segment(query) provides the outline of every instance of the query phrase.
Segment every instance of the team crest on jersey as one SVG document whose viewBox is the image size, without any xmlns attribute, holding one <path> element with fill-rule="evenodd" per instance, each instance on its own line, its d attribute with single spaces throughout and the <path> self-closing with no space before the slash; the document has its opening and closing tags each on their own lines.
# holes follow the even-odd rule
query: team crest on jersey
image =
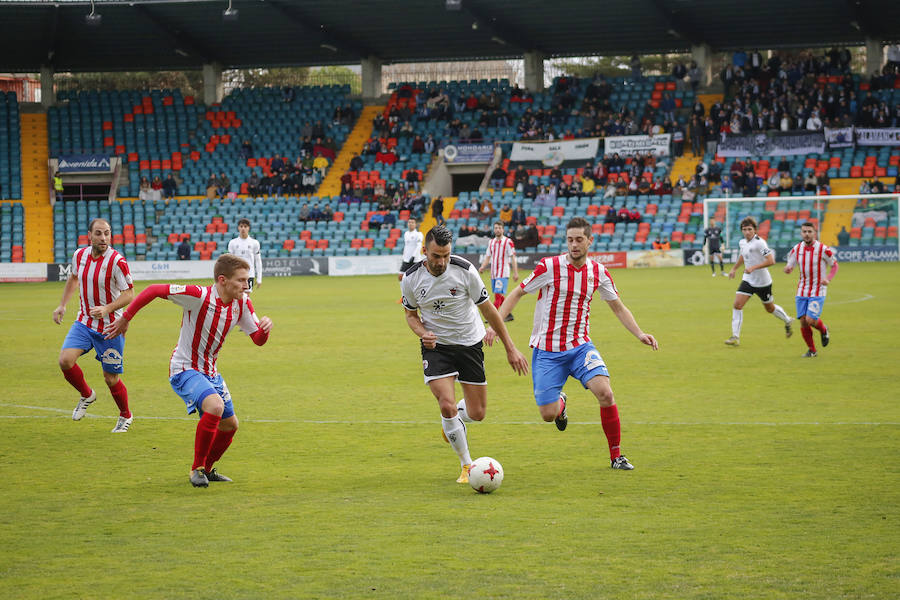
<svg viewBox="0 0 900 600">
<path fill-rule="evenodd" d="M 458 291 L 457 288 L 453 287 L 455 288 L 450 288 L 449 292 L 451 296 L 453 296 L 455 297 Z"/>
<path fill-rule="evenodd" d="M 821 307 L 820 302 L 814 300 L 814 301 L 809 302 L 808 308 L 810 312 L 817 313 L 819 312 Z"/>
<path fill-rule="evenodd" d="M 427 370 L 429 365 L 429 363 L 427 359 L 426 359 L 424 360 L 423 361 L 423 370 Z"/>
<path fill-rule="evenodd" d="M 100 358 L 103 363 L 111 366 L 118 367 L 122 365 L 122 355 L 116 350 L 112 348 L 108 348 L 108 349 L 104 351 Z"/>
</svg>

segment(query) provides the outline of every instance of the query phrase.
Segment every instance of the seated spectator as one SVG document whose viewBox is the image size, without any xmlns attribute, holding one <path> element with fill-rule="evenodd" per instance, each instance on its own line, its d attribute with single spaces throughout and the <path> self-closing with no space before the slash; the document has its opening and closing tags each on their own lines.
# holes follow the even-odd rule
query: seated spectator
<svg viewBox="0 0 900 600">
<path fill-rule="evenodd" d="M 425 143 L 421 136 L 416 135 L 412 143 L 411 150 L 412 154 L 425 154 Z"/>
<path fill-rule="evenodd" d="M 804 178 L 802 172 L 798 172 L 797 176 L 793 180 L 792 188 L 792 192 L 798 193 L 803 191 L 804 187 Z"/>
<path fill-rule="evenodd" d="M 329 165 L 328 159 L 326 158 L 320 153 L 316 155 L 315 160 L 314 158 L 312 167 L 316 170 L 324 177 L 326 172 Z"/>
<path fill-rule="evenodd" d="M 333 220 L 334 215 L 334 211 L 330 205 L 330 203 L 326 203 L 321 212 L 322 215 L 321 220 L 325 221 L 329 221 Z"/>
<path fill-rule="evenodd" d="M 731 196 L 734 191 L 734 185 L 729 175 L 722 175 L 722 181 L 720 185 L 721 190 L 721 194 L 726 198 Z"/>
<path fill-rule="evenodd" d="M 218 195 L 218 184 L 219 184 L 217 176 L 213 173 L 208 179 L 206 186 L 206 194 L 207 198 L 211 200 L 216 198 Z"/>
<path fill-rule="evenodd" d="M 370 230 L 379 230 L 384 223 L 384 214 L 377 212 L 370 217 L 369 226 Z"/>
<path fill-rule="evenodd" d="M 580 179 L 581 190 L 581 194 L 585 196 L 593 196 L 596 188 L 594 180 L 589 176 L 590 172 L 589 170 L 585 170 L 585 174 Z"/>
<path fill-rule="evenodd" d="M 140 181 L 139 194 L 139 199 L 143 201 L 153 201 L 153 191 L 149 179 L 145 176 L 143 176 Z"/>
<path fill-rule="evenodd" d="M 253 156 L 253 148 L 252 144 L 249 139 L 244 139 L 241 145 L 241 158 L 245 161 Z"/>
<path fill-rule="evenodd" d="M 304 202 L 301 207 L 298 214 L 298 220 L 302 222 L 309 221 L 311 216 L 311 210 L 307 202 Z"/>
<path fill-rule="evenodd" d="M 413 169 L 408 169 L 406 176 L 407 188 L 413 190 L 418 191 L 419 189 L 420 178 L 417 170 Z"/>
<path fill-rule="evenodd" d="M 295 97 L 295 92 L 292 86 L 284 86 L 282 94 L 283 102 L 288 103 L 292 103 Z"/>
<path fill-rule="evenodd" d="M 169 173 L 166 179 L 162 183 L 162 194 L 164 198 L 168 199 L 173 198 L 177 193 L 177 183 L 172 173 Z"/>
<path fill-rule="evenodd" d="M 498 164 L 498 167 L 492 171 L 490 178 L 490 182 L 492 190 L 501 190 L 503 187 L 507 176 L 507 172 L 500 166 Z"/>
<path fill-rule="evenodd" d="M 309 216 L 309 220 L 317 222 L 323 220 L 323 213 L 318 203 L 314 203 L 310 211 Z"/>
<path fill-rule="evenodd" d="M 843 225 L 841 231 L 837 234 L 838 246 L 847 246 L 849 242 L 850 238 L 850 234 L 849 233 Z"/>
<path fill-rule="evenodd" d="M 163 187 L 163 183 L 158 175 L 155 175 L 151 183 L 151 189 L 158 192 L 161 197 Z"/>
<path fill-rule="evenodd" d="M 523 224 L 517 226 L 513 237 L 514 247 L 518 250 L 523 250 L 532 247 L 537 247 L 539 243 L 539 233 L 535 226 L 527 226 Z"/>
<path fill-rule="evenodd" d="M 260 190 L 260 186 L 261 182 L 260 178 L 254 168 L 251 172 L 248 182 L 248 192 L 251 197 L 255 198 L 259 196 Z"/>
<path fill-rule="evenodd" d="M 486 198 L 481 204 L 479 214 L 479 218 L 492 218 L 496 213 L 490 198 Z"/>
<path fill-rule="evenodd" d="M 791 192 L 793 185 L 793 178 L 791 177 L 789 172 L 783 172 L 780 176 L 778 184 L 778 189 L 783 192 Z"/>
<path fill-rule="evenodd" d="M 358 154 L 354 154 L 354 155 L 349 164 L 349 169 L 352 171 L 361 171 L 364 167 L 364 162 Z"/>
<path fill-rule="evenodd" d="M 650 194 L 651 190 L 651 186 L 650 182 L 646 179 L 642 177 L 638 184 L 638 193 L 642 195 L 646 195 Z"/>
<path fill-rule="evenodd" d="M 512 222 L 513 211 L 508 204 L 504 204 L 501 209 L 499 215 L 499 220 L 507 226 L 510 226 Z"/>
<path fill-rule="evenodd" d="M 664 237 L 657 236 L 657 237 L 652 244 L 653 249 L 662 250 L 670 250 L 671 246 L 669 241 L 667 237 L 663 236 Z"/>
<path fill-rule="evenodd" d="M 424 141 L 423 146 L 424 153 L 430 155 L 434 155 L 436 148 L 436 143 L 432 135 L 429 134 Z"/>
<path fill-rule="evenodd" d="M 537 185 L 533 179 L 529 179 L 522 189 L 523 194 L 526 198 L 535 199 L 537 196 L 539 190 Z"/>
<path fill-rule="evenodd" d="M 885 186 L 883 182 L 879 178 L 877 175 L 875 175 L 869 185 L 870 192 L 868 193 L 875 194 L 881 194 L 885 193 Z"/>
<path fill-rule="evenodd" d="M 517 191 L 521 191 L 525 184 L 529 183 L 529 176 L 523 165 L 518 165 L 514 172 L 514 185 L 517 189 Z"/>
<path fill-rule="evenodd" d="M 521 225 L 526 225 L 527 220 L 527 216 L 522 206 L 517 206 L 512 212 L 512 217 L 510 223 L 512 227 L 517 227 Z"/>
<path fill-rule="evenodd" d="M 281 171 L 283 171 L 285 167 L 284 161 L 278 153 L 273 158 L 269 166 L 270 170 L 273 174 L 277 174 L 280 175 Z"/>
<path fill-rule="evenodd" d="M 304 169 L 301 174 L 301 178 L 300 193 L 305 194 L 312 194 L 315 192 L 317 181 L 315 172 L 311 169 Z"/>
<path fill-rule="evenodd" d="M 178 260 L 191 260 L 191 247 L 187 238 L 183 238 L 177 249 L 177 254 Z"/>
</svg>

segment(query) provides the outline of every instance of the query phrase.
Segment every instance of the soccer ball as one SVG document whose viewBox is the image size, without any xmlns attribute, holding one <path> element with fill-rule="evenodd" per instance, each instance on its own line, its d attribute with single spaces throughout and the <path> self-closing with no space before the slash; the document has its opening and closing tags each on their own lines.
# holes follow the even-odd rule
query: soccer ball
<svg viewBox="0 0 900 600">
<path fill-rule="evenodd" d="M 499 488 L 503 480 L 504 474 L 501 464 L 496 460 L 490 457 L 482 457 L 477 459 L 472 463 L 469 474 L 469 482 L 472 488 L 478 492 L 486 494 L 494 491 Z"/>
</svg>

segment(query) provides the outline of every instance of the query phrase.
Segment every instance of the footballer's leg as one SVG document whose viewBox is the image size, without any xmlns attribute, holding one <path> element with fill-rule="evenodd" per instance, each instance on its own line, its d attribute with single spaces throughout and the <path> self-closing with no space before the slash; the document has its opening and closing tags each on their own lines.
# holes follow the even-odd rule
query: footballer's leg
<svg viewBox="0 0 900 600">
<path fill-rule="evenodd" d="M 194 487 L 207 487 L 209 482 L 204 466 L 217 431 L 224 409 L 224 401 L 218 393 L 212 393 L 203 398 L 201 405 L 202 416 L 198 422 L 195 434 L 194 457 L 191 469 L 191 482 Z"/>
<path fill-rule="evenodd" d="M 630 470 L 634 468 L 620 451 L 621 429 L 618 411 L 610 385 L 608 376 L 599 375 L 588 381 L 587 386 L 599 401 L 601 413 L 601 422 L 608 444 L 612 469 Z"/>
<path fill-rule="evenodd" d="M 92 343 L 88 336 L 82 331 L 83 326 L 76 322 L 69 331 L 59 355 L 58 363 L 62 373 L 67 382 L 79 392 L 80 398 L 73 412 L 73 420 L 77 421 L 82 419 L 87 409 L 96 399 L 96 392 L 86 383 L 83 372 L 76 362 L 78 358 L 92 347 Z"/>
<path fill-rule="evenodd" d="M 208 454 L 204 463 L 204 468 L 209 482 L 231 482 L 232 479 L 219 473 L 213 465 L 219 460 L 231 444 L 238 428 L 238 418 L 233 414 L 227 417 L 223 416 L 218 426 L 217 430 Z"/>
<path fill-rule="evenodd" d="M 472 462 L 468 447 L 466 429 L 465 424 L 459 416 L 456 406 L 455 391 L 455 376 L 448 376 L 429 381 L 428 384 L 433 394 L 438 401 L 441 414 L 442 430 L 444 436 L 458 456 L 462 470 L 457 482 L 462 483 L 468 483 L 468 470 Z"/>
<path fill-rule="evenodd" d="M 743 316 L 743 308 L 751 296 L 744 292 L 737 292 L 733 306 L 732 323 L 732 336 L 726 340 L 725 344 L 733 346 L 738 346 L 741 332 Z"/>
</svg>

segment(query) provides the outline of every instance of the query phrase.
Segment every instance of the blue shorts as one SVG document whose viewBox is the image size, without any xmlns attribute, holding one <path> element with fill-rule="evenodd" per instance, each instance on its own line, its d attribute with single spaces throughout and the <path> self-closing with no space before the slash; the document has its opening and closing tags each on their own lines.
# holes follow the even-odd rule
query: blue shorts
<svg viewBox="0 0 900 600">
<path fill-rule="evenodd" d="M 492 291 L 496 294 L 505 294 L 508 286 L 508 282 L 509 278 L 492 278 L 491 283 Z"/>
<path fill-rule="evenodd" d="M 825 297 L 808 297 L 796 296 L 796 304 L 797 318 L 801 318 L 805 315 L 816 320 L 820 318 L 824 307 Z"/>
<path fill-rule="evenodd" d="M 532 357 L 532 371 L 535 402 L 540 406 L 554 402 L 559 398 L 559 394 L 569 376 L 576 377 L 586 389 L 588 381 L 597 376 L 609 376 L 608 370 L 602 358 L 593 343 L 589 342 L 563 352 L 551 352 L 535 348 Z"/>
<path fill-rule="evenodd" d="M 218 394 L 224 401 L 224 410 L 222 420 L 234 415 L 232 399 L 226 384 L 221 375 L 210 377 L 195 370 L 186 370 L 171 377 L 170 382 L 173 389 L 185 402 L 188 414 L 195 412 L 202 414 L 201 405 L 203 399 L 212 394 Z"/>
<path fill-rule="evenodd" d="M 123 358 L 125 339 L 121 334 L 110 340 L 105 340 L 103 334 L 89 328 L 81 322 L 75 321 L 71 327 L 62 345 L 63 349 L 73 348 L 82 350 L 82 354 L 86 353 L 93 348 L 96 354 L 95 358 L 101 362 L 102 370 L 109 373 L 120 374 L 124 373 Z"/>
</svg>

